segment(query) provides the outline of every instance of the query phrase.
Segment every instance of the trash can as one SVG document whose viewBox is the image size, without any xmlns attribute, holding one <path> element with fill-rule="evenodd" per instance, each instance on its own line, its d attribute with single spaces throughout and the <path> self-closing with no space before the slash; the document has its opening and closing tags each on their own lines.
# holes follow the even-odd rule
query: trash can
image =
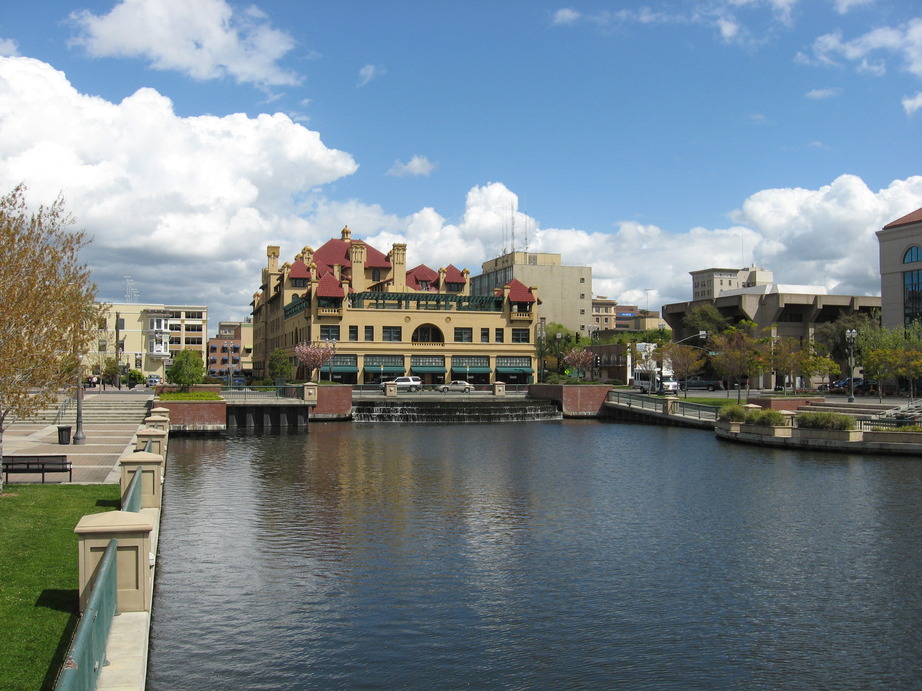
<svg viewBox="0 0 922 691">
<path fill-rule="evenodd" d="M 64 445 L 71 444 L 71 438 L 72 426 L 66 425 L 68 426 L 58 426 L 58 443 Z"/>
</svg>

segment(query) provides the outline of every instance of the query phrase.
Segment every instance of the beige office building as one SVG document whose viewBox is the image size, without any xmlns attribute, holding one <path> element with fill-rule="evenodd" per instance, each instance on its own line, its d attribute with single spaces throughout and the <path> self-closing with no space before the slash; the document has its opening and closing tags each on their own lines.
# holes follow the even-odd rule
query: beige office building
<svg viewBox="0 0 922 691">
<path fill-rule="evenodd" d="M 883 325 L 890 328 L 908 325 L 912 322 L 922 320 L 922 208 L 885 225 L 878 233 L 881 286 L 881 317 Z"/>
<path fill-rule="evenodd" d="M 515 251 L 482 263 L 482 273 L 471 278 L 471 295 L 488 296 L 514 279 L 527 286 L 534 286 L 541 292 L 541 317 L 545 324 L 555 322 L 588 338 L 593 329 L 592 276 L 591 267 L 562 265 L 560 254 L 524 252 Z"/>
<path fill-rule="evenodd" d="M 499 381 L 513 384 L 533 382 L 536 356 L 535 345 L 538 303 L 537 291 L 512 278 L 489 295 L 472 296 L 468 269 L 460 270 L 452 265 L 434 269 L 423 265 L 406 267 L 406 244 L 394 244 L 386 254 L 361 240 L 352 240 L 350 228 L 343 228 L 340 238 L 332 238 L 316 250 L 306 246 L 291 262 L 279 263 L 279 247 L 269 245 L 261 285 L 253 300 L 253 377 L 259 379 L 268 378 L 268 359 L 279 348 L 298 366 L 293 349 L 299 342 L 326 343 L 335 348 L 333 360 L 322 368 L 321 377 L 345 384 L 371 384 L 401 375 L 419 375 L 428 386 L 459 378 L 483 385 Z M 298 367 L 297 379 L 308 378 L 304 367 Z"/>
<path fill-rule="evenodd" d="M 200 306 L 129 303 L 108 303 L 108 311 L 98 327 L 97 348 L 88 355 L 85 364 L 89 371 L 97 374 L 102 372 L 108 357 L 116 357 L 124 373 L 131 369 L 140 370 L 145 376 L 155 374 L 165 377 L 166 369 L 172 362 L 172 357 L 181 350 L 189 349 L 197 351 L 204 357 L 207 326 L 207 306 Z"/>
</svg>

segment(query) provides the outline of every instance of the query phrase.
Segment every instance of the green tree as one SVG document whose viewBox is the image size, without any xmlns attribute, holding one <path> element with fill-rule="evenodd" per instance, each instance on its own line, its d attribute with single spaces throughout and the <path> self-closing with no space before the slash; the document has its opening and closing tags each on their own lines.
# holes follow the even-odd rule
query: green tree
<svg viewBox="0 0 922 691">
<path fill-rule="evenodd" d="M 690 332 L 701 331 L 705 331 L 712 335 L 717 335 L 722 333 L 731 327 L 731 321 L 722 315 L 715 305 L 711 303 L 703 303 L 692 308 L 683 318 L 682 323 L 684 328 Z"/>
<path fill-rule="evenodd" d="M 287 380 L 293 377 L 294 367 L 289 356 L 284 350 L 277 348 L 271 354 L 267 367 L 270 378 L 276 381 L 281 380 Z"/>
<path fill-rule="evenodd" d="M 26 200 L 26 188 L 20 185 L 0 199 L 0 246 L 4 255 L 0 265 L 0 455 L 3 447 L 3 434 L 13 417 L 28 417 L 55 402 L 61 390 L 77 390 L 81 377 L 81 360 L 94 336 L 101 308 L 95 301 L 96 288 L 87 265 L 79 262 L 79 252 L 90 242 L 84 233 L 68 230 L 73 221 L 60 197 L 51 205 L 30 212 Z M 0 474 L 0 495 L 4 491 Z"/>
<path fill-rule="evenodd" d="M 691 376 L 701 371 L 705 363 L 705 359 L 700 349 L 676 343 L 669 343 L 661 348 L 664 361 L 668 361 L 678 381 L 687 380 Z M 686 399 L 689 393 L 686 387 L 685 395 Z"/>
<path fill-rule="evenodd" d="M 766 363 L 764 355 L 764 344 L 759 342 L 743 328 L 733 328 L 722 334 L 712 336 L 710 340 L 711 346 L 716 353 L 711 360 L 713 367 L 720 373 L 736 381 L 738 388 L 738 401 L 741 401 L 742 382 L 762 371 Z"/>
<path fill-rule="evenodd" d="M 181 350 L 173 359 L 173 364 L 166 370 L 167 377 L 170 382 L 179 386 L 182 391 L 188 391 L 190 387 L 200 383 L 204 380 L 205 367 L 200 352 L 193 350 Z"/>
<path fill-rule="evenodd" d="M 116 357 L 110 356 L 105 359 L 102 375 L 103 377 L 103 381 L 113 386 L 117 386 L 119 374 L 119 363 Z"/>
</svg>

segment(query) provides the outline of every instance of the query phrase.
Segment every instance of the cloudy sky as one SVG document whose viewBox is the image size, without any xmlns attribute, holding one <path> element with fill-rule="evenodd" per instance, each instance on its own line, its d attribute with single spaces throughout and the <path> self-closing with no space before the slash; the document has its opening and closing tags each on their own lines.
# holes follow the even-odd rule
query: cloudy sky
<svg viewBox="0 0 922 691">
<path fill-rule="evenodd" d="M 778 282 L 825 285 L 832 293 L 879 294 L 876 229 L 922 205 L 922 4 L 905 0 L 697 0 L 553 3 L 545 0 L 417 0 L 316 2 L 201 0 L 35 0 L 0 7 L 0 192 L 25 181 L 31 201 L 49 203 L 61 192 L 80 227 L 95 237 L 86 254 L 104 300 L 125 301 L 129 275 L 140 301 L 208 305 L 212 320 L 245 318 L 270 243 L 281 245 L 283 260 L 338 234 L 343 225 L 385 252 L 394 241 L 407 242 L 410 264 L 455 265 L 479 273 L 481 262 L 511 249 L 561 253 L 565 264 L 592 266 L 594 293 L 651 308 L 691 298 L 690 270 L 756 264 L 774 271 Z"/>
</svg>

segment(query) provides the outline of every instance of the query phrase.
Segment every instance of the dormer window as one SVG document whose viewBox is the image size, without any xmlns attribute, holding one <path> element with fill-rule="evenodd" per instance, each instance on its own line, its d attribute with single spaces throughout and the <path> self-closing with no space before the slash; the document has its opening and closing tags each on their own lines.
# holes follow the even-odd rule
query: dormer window
<svg viewBox="0 0 922 691">
<path fill-rule="evenodd" d="M 306 288 L 308 285 L 308 278 L 294 278 L 290 280 L 293 288 Z"/>
<path fill-rule="evenodd" d="M 430 282 L 425 280 L 421 280 L 420 279 L 419 284 L 421 290 L 428 290 L 430 287 Z"/>
</svg>

